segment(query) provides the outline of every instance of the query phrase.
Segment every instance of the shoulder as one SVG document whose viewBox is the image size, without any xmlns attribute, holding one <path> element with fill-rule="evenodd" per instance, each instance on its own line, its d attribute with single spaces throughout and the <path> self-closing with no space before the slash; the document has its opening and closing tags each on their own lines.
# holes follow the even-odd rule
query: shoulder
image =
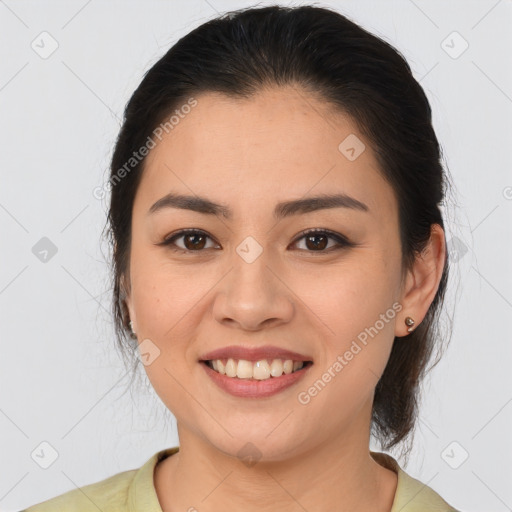
<svg viewBox="0 0 512 512">
<path fill-rule="evenodd" d="M 125 510 L 127 494 L 130 486 L 137 471 L 136 469 L 128 471 L 122 472 L 100 481 L 74 489 L 43 502 L 29 507 L 20 512 L 85 512 L 102 510 L 102 512 L 117 512 Z"/>
<path fill-rule="evenodd" d="M 414 478 L 403 470 L 401 470 L 402 488 L 395 498 L 397 510 L 401 510 L 404 512 L 461 512 L 452 506 L 432 488 L 420 481 Z"/>
<path fill-rule="evenodd" d="M 133 470 L 122 472 L 100 481 L 74 489 L 43 502 L 29 507 L 20 512 L 98 512 L 99 509 L 103 512 L 119 512 L 125 510 L 128 491 L 135 475 L 138 470 Z"/>
<path fill-rule="evenodd" d="M 443 499 L 436 491 L 427 485 L 413 477 L 403 470 L 395 459 L 388 454 L 377 452 L 370 452 L 374 460 L 385 467 L 394 471 L 398 474 L 398 481 L 395 496 L 392 507 L 391 512 L 460 512 Z"/>
<path fill-rule="evenodd" d="M 164 458 L 175 452 L 178 448 L 171 448 L 157 452 L 139 468 L 121 472 L 100 481 L 77 488 L 45 501 L 26 508 L 19 512 L 99 512 L 126 512 L 142 508 L 147 512 L 160 512 L 153 482 L 153 474 L 156 464 Z"/>
</svg>

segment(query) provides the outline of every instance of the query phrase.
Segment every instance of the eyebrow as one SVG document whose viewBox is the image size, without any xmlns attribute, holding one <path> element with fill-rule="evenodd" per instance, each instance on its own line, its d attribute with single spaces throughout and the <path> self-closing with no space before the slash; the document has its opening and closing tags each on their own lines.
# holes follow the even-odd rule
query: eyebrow
<svg viewBox="0 0 512 512">
<path fill-rule="evenodd" d="M 281 202 L 276 205 L 274 211 L 274 218 L 278 220 L 290 216 L 309 213 L 314 211 L 333 208 L 347 208 L 367 212 L 369 211 L 369 207 L 364 203 L 352 197 L 345 194 L 325 194 L 301 199 Z M 203 214 L 221 216 L 229 220 L 233 218 L 233 211 L 226 205 L 218 204 L 206 198 L 198 196 L 193 196 L 170 193 L 154 203 L 149 209 L 148 214 L 153 214 L 158 211 L 168 208 L 174 208 L 194 211 Z"/>
</svg>

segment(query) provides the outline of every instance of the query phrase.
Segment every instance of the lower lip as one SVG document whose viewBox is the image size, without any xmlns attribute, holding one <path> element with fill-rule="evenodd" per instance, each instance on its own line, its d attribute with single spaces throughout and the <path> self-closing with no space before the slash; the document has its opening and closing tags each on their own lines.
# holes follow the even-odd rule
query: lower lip
<svg viewBox="0 0 512 512">
<path fill-rule="evenodd" d="M 296 371 L 290 374 L 286 374 L 279 377 L 272 377 L 265 380 L 232 378 L 222 374 L 212 369 L 204 362 L 200 362 L 209 377 L 222 389 L 232 395 L 237 397 L 252 398 L 262 398 L 272 396 L 288 388 L 302 379 L 312 365 L 308 364 L 305 368 Z"/>
</svg>

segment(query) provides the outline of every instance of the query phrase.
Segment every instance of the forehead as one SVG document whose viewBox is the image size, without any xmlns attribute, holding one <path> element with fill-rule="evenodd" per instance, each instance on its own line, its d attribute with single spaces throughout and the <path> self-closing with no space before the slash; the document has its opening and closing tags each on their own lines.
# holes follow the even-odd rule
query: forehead
<svg viewBox="0 0 512 512">
<path fill-rule="evenodd" d="M 143 199 L 155 201 L 169 191 L 205 196 L 231 204 L 235 213 L 239 206 L 250 209 L 252 201 L 268 201 L 272 205 L 280 200 L 319 194 L 342 192 L 352 196 L 367 204 L 374 214 L 395 208 L 393 191 L 381 175 L 372 149 L 351 118 L 314 96 L 293 86 L 263 90 L 250 98 L 239 99 L 218 93 L 208 93 L 195 96 L 196 106 L 176 118 L 172 128 L 163 134 L 147 157 L 140 187 Z"/>
</svg>

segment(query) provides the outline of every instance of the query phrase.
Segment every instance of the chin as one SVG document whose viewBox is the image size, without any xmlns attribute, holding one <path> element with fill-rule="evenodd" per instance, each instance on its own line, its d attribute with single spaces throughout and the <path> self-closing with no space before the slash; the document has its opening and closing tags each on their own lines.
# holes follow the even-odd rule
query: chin
<svg viewBox="0 0 512 512">
<path fill-rule="evenodd" d="M 285 431 L 280 437 L 275 432 L 268 436 L 260 431 L 252 435 L 246 432 L 237 436 L 235 432 L 231 431 L 233 438 L 228 435 L 222 437 L 224 439 L 210 439 L 209 441 L 212 447 L 229 456 L 237 458 L 248 467 L 251 467 L 257 463 L 266 462 L 275 462 L 284 461 L 294 456 L 298 456 L 304 447 L 302 440 L 293 441 Z"/>
</svg>

